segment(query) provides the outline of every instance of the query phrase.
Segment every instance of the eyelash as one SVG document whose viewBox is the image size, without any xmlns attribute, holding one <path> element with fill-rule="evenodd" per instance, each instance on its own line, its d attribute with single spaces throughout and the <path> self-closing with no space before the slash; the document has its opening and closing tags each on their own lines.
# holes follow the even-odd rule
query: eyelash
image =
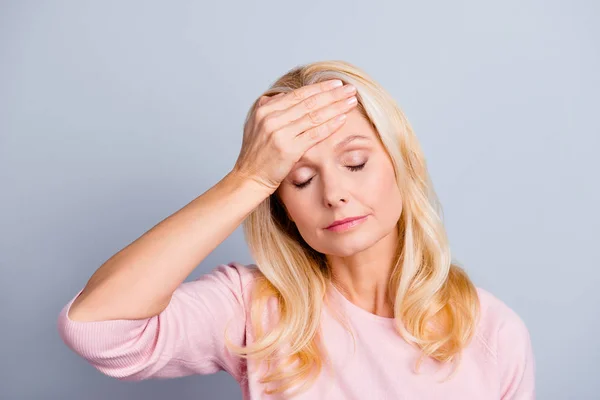
<svg viewBox="0 0 600 400">
<path fill-rule="evenodd" d="M 355 172 L 356 171 L 362 170 L 366 164 L 366 162 L 364 163 L 359 165 L 353 166 L 347 166 L 348 169 Z M 294 185 L 297 189 L 301 189 L 305 187 L 311 182 L 313 178 L 308 179 L 310 180 L 304 182 L 300 184 L 294 184 Z"/>
</svg>

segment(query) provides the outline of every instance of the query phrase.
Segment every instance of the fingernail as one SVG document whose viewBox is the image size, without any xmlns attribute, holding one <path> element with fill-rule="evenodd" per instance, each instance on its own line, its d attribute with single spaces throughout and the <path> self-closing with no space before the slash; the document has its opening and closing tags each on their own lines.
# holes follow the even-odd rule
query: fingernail
<svg viewBox="0 0 600 400">
<path fill-rule="evenodd" d="M 347 93 L 353 93 L 355 91 L 355 87 L 353 85 L 349 84 L 344 87 L 344 92 Z"/>
</svg>

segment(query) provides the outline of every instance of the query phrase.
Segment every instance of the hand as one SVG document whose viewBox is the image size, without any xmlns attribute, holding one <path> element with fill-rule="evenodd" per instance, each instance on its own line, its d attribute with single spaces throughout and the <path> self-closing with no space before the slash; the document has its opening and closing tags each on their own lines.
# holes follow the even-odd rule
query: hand
<svg viewBox="0 0 600 400">
<path fill-rule="evenodd" d="M 270 194 L 274 193 L 296 163 L 308 149 L 328 137 L 344 124 L 347 113 L 357 105 L 355 89 L 352 85 L 332 86 L 334 82 L 342 83 L 338 80 L 331 80 L 302 87 L 287 93 L 280 93 L 274 96 L 261 96 L 256 109 L 247 124 L 244 133 L 242 147 L 233 171 L 242 177 L 254 180 Z M 347 103 L 352 98 L 354 103 Z"/>
</svg>

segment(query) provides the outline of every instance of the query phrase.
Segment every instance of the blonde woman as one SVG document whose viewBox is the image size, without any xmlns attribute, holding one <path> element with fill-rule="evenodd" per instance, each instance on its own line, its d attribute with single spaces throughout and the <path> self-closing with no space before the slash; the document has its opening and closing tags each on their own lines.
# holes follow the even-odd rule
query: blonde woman
<svg viewBox="0 0 600 400">
<path fill-rule="evenodd" d="M 362 70 L 344 61 L 325 61 L 296 67 L 277 80 L 252 106 L 245 121 L 242 149 L 233 168 L 222 180 L 110 258 L 91 277 L 87 285 L 66 304 L 58 317 L 59 331 L 66 344 L 104 374 L 123 380 L 177 377 L 228 371 L 240 384 L 244 399 L 533 399 L 535 365 L 529 333 L 520 316 L 492 294 L 474 285 L 461 267 L 453 263 L 439 207 L 419 144 L 405 116 L 387 92 Z M 242 223 L 255 264 L 220 264 L 196 280 L 183 282 L 198 264 Z"/>
</svg>

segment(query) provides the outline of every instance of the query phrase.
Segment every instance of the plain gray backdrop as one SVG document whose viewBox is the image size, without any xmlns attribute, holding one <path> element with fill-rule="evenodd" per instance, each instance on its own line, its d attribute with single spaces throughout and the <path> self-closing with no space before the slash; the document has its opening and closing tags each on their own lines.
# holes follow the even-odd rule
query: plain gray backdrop
<svg viewBox="0 0 600 400">
<path fill-rule="evenodd" d="M 477 285 L 488 289 L 519 313 L 529 328 L 536 356 L 538 399 L 600 399 L 600 305 L 598 244 L 600 223 L 598 92 L 600 88 L 599 5 L 592 1 L 502 1 L 285 2 L 121 1 L 2 1 L 0 11 L 0 308 L 0 399 L 178 399 L 239 399 L 241 390 L 227 373 L 131 383 L 105 377 L 64 346 L 55 327 L 58 313 L 105 260 L 220 180 L 233 167 L 240 148 L 243 120 L 251 102 L 279 76 L 297 65 L 319 60 L 342 59 L 360 66 L 389 91 L 408 116 L 423 147 L 435 186 L 441 200 L 454 259 L 463 264 Z M 252 262 L 240 227 L 190 274 L 190 279 L 228 261 Z"/>
</svg>

